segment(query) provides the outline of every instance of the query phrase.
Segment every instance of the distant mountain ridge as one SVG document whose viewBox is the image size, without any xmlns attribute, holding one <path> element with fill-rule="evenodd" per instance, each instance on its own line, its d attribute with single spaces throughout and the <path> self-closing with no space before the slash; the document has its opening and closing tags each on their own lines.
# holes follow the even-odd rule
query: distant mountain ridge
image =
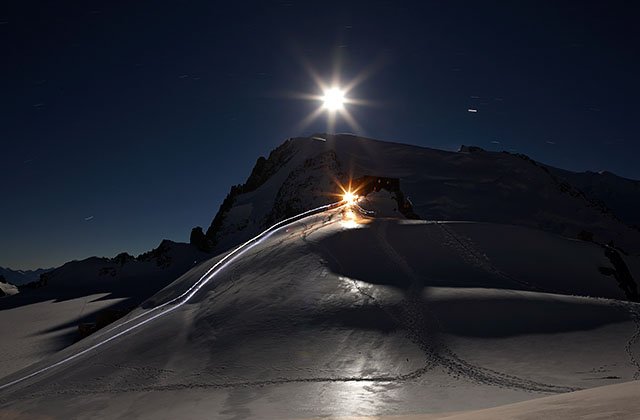
<svg viewBox="0 0 640 420">
<path fill-rule="evenodd" d="M 20 289 L 46 289 L 61 297 L 69 295 L 82 295 L 82 293 L 113 293 L 124 296 L 138 296 L 142 298 L 147 296 L 149 292 L 155 292 L 198 263 L 212 256 L 200 251 L 190 244 L 173 242 L 165 239 L 153 250 L 143 253 L 135 257 L 125 252 L 111 258 L 103 257 L 91 257 L 81 260 L 70 261 L 55 269 L 42 273 L 38 279 L 20 286 Z"/>
<path fill-rule="evenodd" d="M 10 283 L 18 286 L 24 284 L 34 281 L 38 280 L 41 274 L 54 270 L 55 268 L 40 269 L 32 270 L 15 270 L 8 268 L 0 267 L 0 274 Z"/>
</svg>

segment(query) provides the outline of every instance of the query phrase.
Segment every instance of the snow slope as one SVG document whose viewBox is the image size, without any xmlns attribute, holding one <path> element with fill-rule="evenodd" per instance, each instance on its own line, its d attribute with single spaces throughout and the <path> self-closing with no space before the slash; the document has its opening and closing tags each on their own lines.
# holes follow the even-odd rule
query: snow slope
<svg viewBox="0 0 640 420">
<path fill-rule="evenodd" d="M 123 302 L 126 298 L 119 298 L 109 299 L 107 293 L 97 293 L 80 297 L 57 301 L 53 299 L 37 302 L 30 302 L 1 310 L 0 315 L 0 329 L 2 338 L 0 344 L 0 376 L 4 376 L 29 366 L 61 350 L 78 340 L 77 329 L 79 323 L 89 321 L 100 311 Z M 19 296 L 14 296 L 10 298 L 18 300 Z"/>
<path fill-rule="evenodd" d="M 438 413 L 485 408 L 548 395 L 632 380 L 639 374 L 638 304 L 625 302 L 614 280 L 597 269 L 608 262 L 599 246 L 524 227 L 484 223 L 411 221 L 391 218 L 362 218 L 356 211 L 339 208 L 301 219 L 253 247 L 215 276 L 185 304 L 78 357 L 0 391 L 0 414 L 17 418 L 47 416 L 58 418 L 297 418 L 330 416 Z M 144 320 L 159 305 L 179 295 L 200 279 L 222 255 L 192 269 L 129 316 Z M 123 320 L 115 330 L 100 332 L 27 369 L 2 379 L 3 385 L 91 347 L 138 322 Z"/>
<path fill-rule="evenodd" d="M 21 286 L 20 294 L 0 300 L 0 330 L 2 334 L 0 345 L 0 377 L 17 371 L 78 341 L 78 325 L 87 322 L 95 322 L 97 314 L 108 308 L 126 309 L 135 307 L 194 266 L 210 258 L 210 254 L 204 253 L 187 244 L 163 241 L 157 248 L 136 258 L 122 254 L 114 258 L 102 258 L 94 257 L 79 261 L 73 261 L 45 274 L 40 281 Z"/>
<path fill-rule="evenodd" d="M 531 420 L 535 419 L 558 420 L 574 419 L 603 420 L 607 419 L 628 420 L 637 420 L 637 414 L 640 410 L 640 380 L 625 383 L 599 387 L 552 396 L 535 399 L 488 409 L 454 413 L 381 416 L 370 417 L 354 416 L 335 418 L 341 420 L 468 420 Z"/>
<path fill-rule="evenodd" d="M 640 382 L 636 381 L 613 385 L 554 396 L 508 405 L 490 409 L 444 417 L 449 420 L 482 420 L 505 419 L 521 420 L 539 418 L 550 420 L 579 419 L 607 419 L 630 420 L 636 419 L 640 410 Z"/>
<path fill-rule="evenodd" d="M 640 181 L 623 178 L 607 171 L 601 172 L 588 172 L 577 173 L 561 169 L 548 167 L 550 170 L 559 177 L 565 180 L 590 196 L 605 203 L 619 217 L 628 224 L 640 226 Z"/>
</svg>

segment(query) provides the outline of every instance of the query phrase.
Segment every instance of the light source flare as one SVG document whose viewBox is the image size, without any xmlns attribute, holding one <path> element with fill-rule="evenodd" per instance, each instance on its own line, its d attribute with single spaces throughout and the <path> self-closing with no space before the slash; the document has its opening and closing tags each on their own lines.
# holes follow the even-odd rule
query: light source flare
<svg viewBox="0 0 640 420">
<path fill-rule="evenodd" d="M 324 95 L 322 98 L 323 104 L 323 108 L 329 111 L 338 111 L 343 109 L 346 98 L 345 97 L 345 92 L 339 88 L 334 87 L 328 89 L 324 91 Z"/>
<path fill-rule="evenodd" d="M 343 202 L 344 200 L 347 204 L 351 205 L 357 202 L 358 198 L 358 196 L 352 192 L 348 191 L 343 194 Z"/>
</svg>

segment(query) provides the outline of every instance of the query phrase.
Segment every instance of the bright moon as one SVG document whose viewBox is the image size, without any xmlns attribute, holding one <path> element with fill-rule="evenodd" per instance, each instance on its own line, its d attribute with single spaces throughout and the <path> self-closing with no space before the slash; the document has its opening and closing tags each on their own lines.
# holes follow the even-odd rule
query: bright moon
<svg viewBox="0 0 640 420">
<path fill-rule="evenodd" d="M 344 93 L 341 89 L 337 88 L 330 88 L 325 91 L 322 99 L 324 109 L 331 111 L 337 111 L 343 109 L 345 101 Z"/>
</svg>

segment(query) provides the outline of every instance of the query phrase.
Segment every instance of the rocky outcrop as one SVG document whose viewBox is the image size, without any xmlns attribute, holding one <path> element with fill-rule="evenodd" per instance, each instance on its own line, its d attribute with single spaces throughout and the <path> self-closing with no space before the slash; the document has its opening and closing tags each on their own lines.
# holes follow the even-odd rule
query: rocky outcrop
<svg viewBox="0 0 640 420">
<path fill-rule="evenodd" d="M 624 292 L 629 301 L 640 302 L 640 298 L 637 285 L 628 267 L 623 258 L 617 250 L 610 246 L 605 246 L 605 255 L 609 260 L 613 267 L 600 267 L 599 269 L 602 274 L 615 277 L 618 285 Z"/>
<path fill-rule="evenodd" d="M 291 172 L 278 190 L 272 210 L 266 218 L 265 225 L 269 225 L 278 221 L 297 214 L 309 209 L 340 200 L 341 192 L 337 184 L 346 182 L 346 175 L 341 166 L 334 151 L 326 151 L 304 161 L 302 165 Z"/>
<path fill-rule="evenodd" d="M 205 252 L 211 252 L 213 248 L 213 244 L 207 237 L 203 231 L 202 227 L 197 226 L 193 228 L 190 235 L 190 244 L 194 246 L 198 249 Z"/>
<path fill-rule="evenodd" d="M 227 214 L 233 206 L 238 195 L 250 192 L 255 190 L 261 186 L 283 166 L 290 160 L 294 153 L 291 138 L 275 149 L 270 153 L 268 158 L 260 157 L 258 158 L 250 175 L 244 184 L 236 185 L 232 186 L 206 232 L 206 237 L 211 247 L 213 247 L 218 243 L 220 238 L 218 234 L 223 224 L 225 218 Z"/>
<path fill-rule="evenodd" d="M 156 265 L 161 268 L 166 268 L 171 265 L 172 259 L 170 254 L 172 243 L 171 241 L 164 239 L 157 248 L 147 252 L 139 255 L 135 260 L 142 262 L 153 261 L 155 260 Z"/>
</svg>

